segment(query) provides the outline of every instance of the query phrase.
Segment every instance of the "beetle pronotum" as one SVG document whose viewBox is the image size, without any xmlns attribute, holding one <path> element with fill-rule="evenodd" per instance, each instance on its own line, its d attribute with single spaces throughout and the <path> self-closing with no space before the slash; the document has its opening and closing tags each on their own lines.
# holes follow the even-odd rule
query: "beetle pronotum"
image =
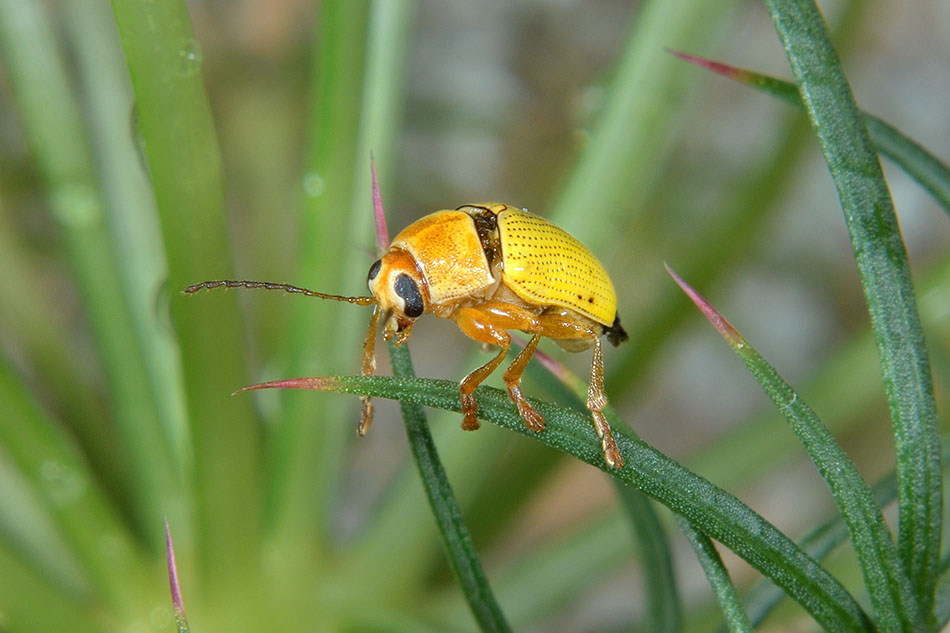
<svg viewBox="0 0 950 633">
<path fill-rule="evenodd" d="M 603 412 L 606 402 L 601 335 L 617 346 L 628 338 L 620 323 L 614 286 L 603 267 L 587 248 L 559 227 L 538 216 L 501 203 L 478 203 L 433 213 L 414 222 L 395 237 L 386 253 L 372 264 L 367 277 L 371 296 L 343 296 L 326 294 L 282 283 L 225 280 L 207 281 L 187 287 L 185 293 L 220 287 L 239 287 L 273 289 L 362 305 L 375 305 L 363 346 L 362 375 L 371 375 L 375 369 L 374 340 L 381 320 L 384 339 L 400 345 L 409 339 L 415 319 L 426 313 L 454 321 L 463 333 L 474 340 L 501 348 L 492 359 L 466 376 L 460 383 L 463 430 L 479 429 L 474 389 L 502 364 L 512 343 L 508 330 L 519 330 L 532 336 L 503 375 L 508 392 L 525 424 L 534 431 L 544 430 L 544 419 L 526 400 L 520 388 L 521 377 L 542 336 L 550 338 L 572 353 L 594 347 L 587 403 L 608 465 L 619 469 L 624 463 Z M 368 397 L 364 397 L 359 432 L 363 436 L 372 422 L 373 409 Z"/>
</svg>

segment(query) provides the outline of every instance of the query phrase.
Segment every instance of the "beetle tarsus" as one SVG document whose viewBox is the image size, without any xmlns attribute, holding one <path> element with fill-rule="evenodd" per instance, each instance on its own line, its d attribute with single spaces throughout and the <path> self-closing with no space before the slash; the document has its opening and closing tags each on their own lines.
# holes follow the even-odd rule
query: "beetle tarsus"
<svg viewBox="0 0 950 633">
<path fill-rule="evenodd" d="M 360 437 L 365 436 L 372 423 L 374 412 L 374 407 L 371 401 L 371 398 L 367 396 L 361 396 L 362 405 L 361 408 L 361 417 L 360 422 L 357 428 L 357 432 Z"/>
<path fill-rule="evenodd" d="M 525 424 L 531 430 L 537 432 L 543 431 L 545 427 L 543 415 L 539 414 L 525 399 L 515 400 L 519 413 Z"/>
<path fill-rule="evenodd" d="M 474 414 L 465 414 L 462 421 L 461 426 L 462 430 L 469 431 L 475 431 L 480 428 L 480 424 L 477 418 Z"/>
</svg>

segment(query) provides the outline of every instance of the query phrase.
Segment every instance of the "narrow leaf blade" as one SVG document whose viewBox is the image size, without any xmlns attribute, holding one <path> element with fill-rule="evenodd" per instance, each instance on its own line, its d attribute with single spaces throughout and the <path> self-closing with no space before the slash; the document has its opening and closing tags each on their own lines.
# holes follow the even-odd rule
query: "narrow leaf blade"
<svg viewBox="0 0 950 633">
<path fill-rule="evenodd" d="M 800 93 L 836 187 L 852 243 L 878 349 L 896 442 L 899 489 L 899 549 L 922 614 L 931 613 L 940 547 L 942 511 L 941 459 L 930 365 L 921 327 L 909 264 L 888 188 L 868 131 L 831 42 L 821 12 L 812 0 L 766 0 L 766 5 L 784 47 Z"/>
<path fill-rule="evenodd" d="M 450 565 L 459 581 L 473 615 L 483 631 L 502 632 L 511 630 L 494 596 L 472 542 L 435 446 L 422 406 L 416 403 L 401 401 L 401 409 L 412 453 L 447 552 Z M 388 344 L 394 375 L 401 378 L 414 378 L 414 372 L 407 347 Z"/>
<path fill-rule="evenodd" d="M 899 130 L 872 114 L 862 113 L 872 140 L 880 153 L 892 160 L 929 192 L 945 211 L 950 212 L 950 168 L 920 144 L 905 135 Z M 746 69 L 678 51 L 670 51 L 673 55 L 716 73 L 761 90 L 800 108 L 804 106 L 795 84 Z"/>
<path fill-rule="evenodd" d="M 788 422 L 829 487 L 849 530 L 879 622 L 887 630 L 914 630 L 921 617 L 889 531 L 874 497 L 852 462 L 814 412 L 745 339 L 717 310 L 667 266 L 667 270 L 677 283 L 723 336 Z"/>
<path fill-rule="evenodd" d="M 694 551 L 705 573 L 725 619 L 728 630 L 732 633 L 751 633 L 753 629 L 746 612 L 739 597 L 737 589 L 730 579 L 728 572 L 712 541 L 705 535 L 694 527 L 690 522 L 682 518 L 678 518 L 679 525 Z"/>
<path fill-rule="evenodd" d="M 539 433 L 527 429 L 505 391 L 481 386 L 476 392 L 481 419 L 522 434 L 601 469 L 618 480 L 637 488 L 691 521 L 706 534 L 732 550 L 781 587 L 807 610 L 829 632 L 865 632 L 873 630 L 873 625 L 856 601 L 840 583 L 776 528 L 732 495 L 692 472 L 618 426 L 617 444 L 627 464 L 621 469 L 610 468 L 605 461 L 587 413 L 529 399 L 546 421 L 546 429 Z M 443 380 L 373 376 L 339 376 L 325 379 L 325 390 L 394 399 L 461 413 L 457 383 Z"/>
</svg>

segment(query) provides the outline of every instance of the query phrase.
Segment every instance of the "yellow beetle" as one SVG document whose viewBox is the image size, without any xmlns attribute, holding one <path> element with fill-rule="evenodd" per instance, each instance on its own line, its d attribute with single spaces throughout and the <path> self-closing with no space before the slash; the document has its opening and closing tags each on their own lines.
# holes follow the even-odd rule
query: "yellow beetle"
<svg viewBox="0 0 950 633">
<path fill-rule="evenodd" d="M 624 463 L 602 410 L 608 403 L 603 389 L 603 358 L 600 336 L 605 335 L 615 346 L 628 339 L 617 314 L 616 294 L 610 278 L 593 254 L 566 231 L 538 216 L 502 203 L 479 203 L 433 213 L 413 222 L 394 238 L 388 251 L 372 265 L 367 276 L 371 297 L 349 297 L 330 295 L 279 283 L 225 280 L 204 282 L 185 288 L 185 293 L 222 286 L 277 289 L 363 305 L 375 305 L 364 345 L 362 373 L 369 376 L 375 370 L 374 339 L 381 320 L 384 339 L 399 345 L 409 339 L 415 319 L 426 313 L 454 321 L 469 338 L 501 348 L 495 357 L 466 376 L 460 383 L 464 430 L 479 429 L 474 390 L 503 362 L 512 342 L 507 330 L 521 330 L 532 337 L 503 375 L 510 396 L 526 425 L 537 432 L 544 429 L 543 417 L 527 402 L 520 388 L 521 377 L 542 336 L 552 339 L 565 349 L 574 352 L 594 347 L 587 403 L 609 467 L 620 468 Z M 372 406 L 366 397 L 358 433 L 365 434 L 372 420 Z"/>
</svg>

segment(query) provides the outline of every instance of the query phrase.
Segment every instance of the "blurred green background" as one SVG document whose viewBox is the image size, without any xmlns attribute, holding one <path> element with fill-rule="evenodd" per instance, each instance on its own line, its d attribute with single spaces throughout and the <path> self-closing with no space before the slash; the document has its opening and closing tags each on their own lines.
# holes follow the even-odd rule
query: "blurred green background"
<svg viewBox="0 0 950 633">
<path fill-rule="evenodd" d="M 664 49 L 678 49 L 786 78 L 790 73 L 768 15 L 759 3 L 716 0 L 639 3 L 618 0 L 333 2 L 262 0 L 190 2 L 193 37 L 167 42 L 183 76 L 205 87 L 213 128 L 184 113 L 174 138 L 209 140 L 210 185 L 184 178 L 151 187 L 159 117 L 137 107 L 111 4 L 99 1 L 0 2 L 0 604 L 0 630 L 168 631 L 174 628 L 163 570 L 162 516 L 168 516 L 176 543 L 188 615 L 195 631 L 475 630 L 451 576 L 411 462 L 395 404 L 380 401 L 371 434 L 356 442 L 357 399 L 324 393 L 228 395 L 249 382 L 295 376 L 357 373 L 367 310 L 267 292 L 180 296 L 182 285 L 223 276 L 288 282 L 331 293 L 362 294 L 373 254 L 368 151 L 375 151 L 391 233 L 430 211 L 485 200 L 500 200 L 552 218 L 592 248 L 613 276 L 630 344 L 607 352 L 608 397 L 644 440 L 737 495 L 794 538 L 835 510 L 822 482 L 740 363 L 679 293 L 662 268 L 667 261 L 709 298 L 814 406 L 871 481 L 893 468 L 893 445 L 863 299 L 834 189 L 802 112 L 676 59 Z M 458 415 L 432 411 L 429 423 L 501 606 L 517 631 L 627 630 L 642 618 L 642 593 L 632 540 L 604 473 L 487 424 L 476 434 L 460 433 Z M 944 80 L 950 53 L 950 5 L 935 1 L 905 4 L 878 1 L 821 3 L 859 103 L 945 159 L 950 158 L 950 89 Z M 950 307 L 947 217 L 904 172 L 885 164 L 915 276 L 940 407 L 950 380 Z M 459 379 L 484 359 L 453 324 L 428 317 L 416 326 L 411 344 L 418 376 Z M 675 557 L 691 629 L 716 623 L 708 586 L 685 543 L 676 540 Z M 801 630 L 802 610 L 789 605 L 767 630 Z M 541 347 L 585 376 L 590 357 Z M 738 585 L 747 587 L 758 576 L 740 560 L 726 557 Z M 194 216 L 194 249 L 170 243 L 171 222 L 187 233 Z M 181 253 L 192 279 L 168 278 L 169 262 Z M 550 396 L 537 371 L 524 381 L 527 395 Z M 829 564 L 859 585 L 849 553 Z M 218 220 L 213 199 L 188 197 L 192 188 L 224 195 Z M 115 0 L 115 13 L 132 22 L 139 5 Z"/>
</svg>

